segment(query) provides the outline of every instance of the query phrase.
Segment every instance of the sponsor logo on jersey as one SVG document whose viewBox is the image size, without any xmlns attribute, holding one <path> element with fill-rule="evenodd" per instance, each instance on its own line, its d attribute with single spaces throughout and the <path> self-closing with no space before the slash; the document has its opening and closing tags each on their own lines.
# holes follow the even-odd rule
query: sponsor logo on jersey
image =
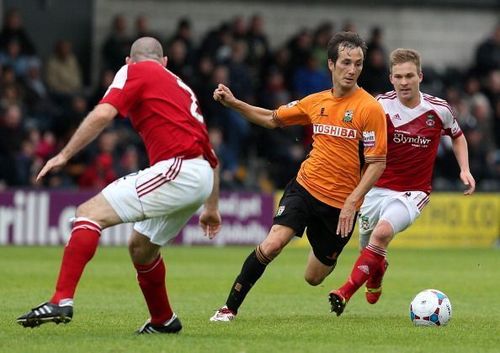
<svg viewBox="0 0 500 353">
<path fill-rule="evenodd" d="M 280 206 L 277 211 L 276 214 L 276 216 L 281 216 L 283 213 L 285 209 L 285 206 Z"/>
<path fill-rule="evenodd" d="M 325 114 L 325 109 L 326 108 L 322 107 L 320 109 L 319 117 L 327 117 L 328 115 L 329 114 Z"/>
<path fill-rule="evenodd" d="M 401 133 L 395 133 L 393 137 L 393 142 L 397 143 L 398 145 L 399 143 L 406 144 L 410 144 L 415 147 L 427 148 L 429 145 L 431 141 L 432 140 L 428 138 L 423 136 L 411 136 Z"/>
<path fill-rule="evenodd" d="M 289 108 L 294 106 L 298 104 L 297 103 L 300 101 L 296 100 L 294 101 L 293 101 L 287 104 L 286 107 Z"/>
<path fill-rule="evenodd" d="M 371 147 L 375 146 L 376 139 L 375 136 L 375 132 L 373 131 L 363 131 L 363 143 L 364 147 Z"/>
<path fill-rule="evenodd" d="M 321 134 L 333 136 L 346 138 L 350 139 L 354 139 L 357 137 L 356 130 L 338 126 L 321 124 L 314 124 L 313 127 L 313 133 L 316 134 Z"/>
<path fill-rule="evenodd" d="M 427 116 L 426 125 L 430 127 L 433 127 L 435 124 L 435 118 L 433 114 L 428 114 Z"/>
<path fill-rule="evenodd" d="M 399 114 L 397 113 L 391 117 L 391 120 L 401 120 L 401 118 Z"/>
<path fill-rule="evenodd" d="M 352 122 L 354 111 L 355 110 L 347 110 L 347 112 L 346 110 L 343 118 L 343 122 Z"/>
</svg>

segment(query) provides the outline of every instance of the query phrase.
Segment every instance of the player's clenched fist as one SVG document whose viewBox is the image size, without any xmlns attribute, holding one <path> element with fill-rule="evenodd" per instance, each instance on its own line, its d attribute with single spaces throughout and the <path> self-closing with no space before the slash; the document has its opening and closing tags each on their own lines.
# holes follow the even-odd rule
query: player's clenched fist
<svg viewBox="0 0 500 353">
<path fill-rule="evenodd" d="M 231 106 L 231 104 L 235 101 L 235 97 L 234 96 L 229 88 L 222 84 L 219 84 L 217 88 L 214 91 L 213 96 L 214 100 L 219 102 L 223 104 L 225 106 Z"/>
</svg>

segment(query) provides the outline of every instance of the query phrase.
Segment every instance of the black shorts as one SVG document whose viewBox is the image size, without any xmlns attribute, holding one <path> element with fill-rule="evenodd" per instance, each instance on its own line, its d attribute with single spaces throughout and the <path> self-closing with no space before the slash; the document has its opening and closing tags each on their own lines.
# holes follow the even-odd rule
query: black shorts
<svg viewBox="0 0 500 353">
<path fill-rule="evenodd" d="M 301 237 L 305 230 L 313 251 L 317 259 L 327 266 L 331 266 L 335 265 L 337 259 L 340 254 L 352 235 L 353 230 L 344 238 L 336 234 L 337 225 L 341 209 L 330 206 L 316 199 L 293 178 L 286 187 L 273 220 L 273 224 L 288 226 L 294 230 L 296 236 Z"/>
</svg>

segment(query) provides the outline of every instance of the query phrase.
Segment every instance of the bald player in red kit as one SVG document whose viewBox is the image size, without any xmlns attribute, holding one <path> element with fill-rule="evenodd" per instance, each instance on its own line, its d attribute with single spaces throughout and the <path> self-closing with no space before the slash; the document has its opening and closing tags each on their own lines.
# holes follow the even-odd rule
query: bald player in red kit
<svg viewBox="0 0 500 353">
<path fill-rule="evenodd" d="M 218 209 L 218 188 L 217 159 L 209 142 L 207 130 L 194 93 L 181 79 L 165 68 L 167 61 L 160 43 L 152 37 L 141 37 L 134 42 L 125 65 L 119 70 L 101 101 L 87 116 L 65 147 L 41 169 L 37 179 L 43 178 L 49 171 L 61 166 L 98 136 L 118 115 L 129 118 L 133 127 L 143 140 L 149 157 L 150 167 L 118 179 L 106 187 L 97 195 L 78 207 L 69 240 L 65 248 L 55 292 L 49 301 L 43 303 L 17 319 L 18 323 L 25 327 L 35 327 L 47 322 L 64 323 L 71 322 L 73 314 L 73 300 L 77 285 L 86 265 L 94 255 L 103 229 L 121 223 L 134 222 L 134 229 L 129 241 L 130 256 L 137 273 L 137 278 L 151 316 L 137 333 L 176 333 L 182 329 L 181 322 L 170 306 L 165 283 L 166 269 L 159 249 L 177 235 L 180 230 L 199 208 L 205 206 L 198 220 L 207 237 L 213 238 L 220 229 L 221 219 Z"/>
</svg>

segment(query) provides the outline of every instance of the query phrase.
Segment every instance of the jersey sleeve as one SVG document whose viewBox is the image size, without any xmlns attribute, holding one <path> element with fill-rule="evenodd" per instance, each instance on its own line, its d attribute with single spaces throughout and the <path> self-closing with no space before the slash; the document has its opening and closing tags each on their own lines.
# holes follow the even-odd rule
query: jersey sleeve
<svg viewBox="0 0 500 353">
<path fill-rule="evenodd" d="M 365 122 L 362 134 L 363 134 L 362 138 L 364 149 L 364 155 L 366 163 L 371 163 L 379 161 L 385 161 L 387 152 L 387 125 L 384 111 L 379 103 L 375 102 L 368 105 L 365 110 Z"/>
<path fill-rule="evenodd" d="M 453 139 L 454 139 L 462 135 L 462 131 L 455 117 L 455 113 L 452 108 L 448 105 L 447 104 L 447 109 L 443 109 L 441 113 L 442 114 L 443 128 L 443 134 L 449 136 Z"/>
<path fill-rule="evenodd" d="M 308 113 L 308 109 L 310 105 L 310 99 L 307 97 L 301 100 L 293 101 L 285 105 L 280 106 L 279 108 L 273 111 L 273 118 L 281 127 L 295 125 L 307 125 L 311 123 L 311 120 Z"/>
<path fill-rule="evenodd" d="M 108 103 L 112 105 L 117 109 L 121 116 L 126 117 L 130 110 L 140 97 L 141 87 L 139 77 L 133 74 L 133 71 L 130 65 L 125 65 L 117 72 L 111 84 L 108 88 L 104 96 L 99 103 Z"/>
</svg>

